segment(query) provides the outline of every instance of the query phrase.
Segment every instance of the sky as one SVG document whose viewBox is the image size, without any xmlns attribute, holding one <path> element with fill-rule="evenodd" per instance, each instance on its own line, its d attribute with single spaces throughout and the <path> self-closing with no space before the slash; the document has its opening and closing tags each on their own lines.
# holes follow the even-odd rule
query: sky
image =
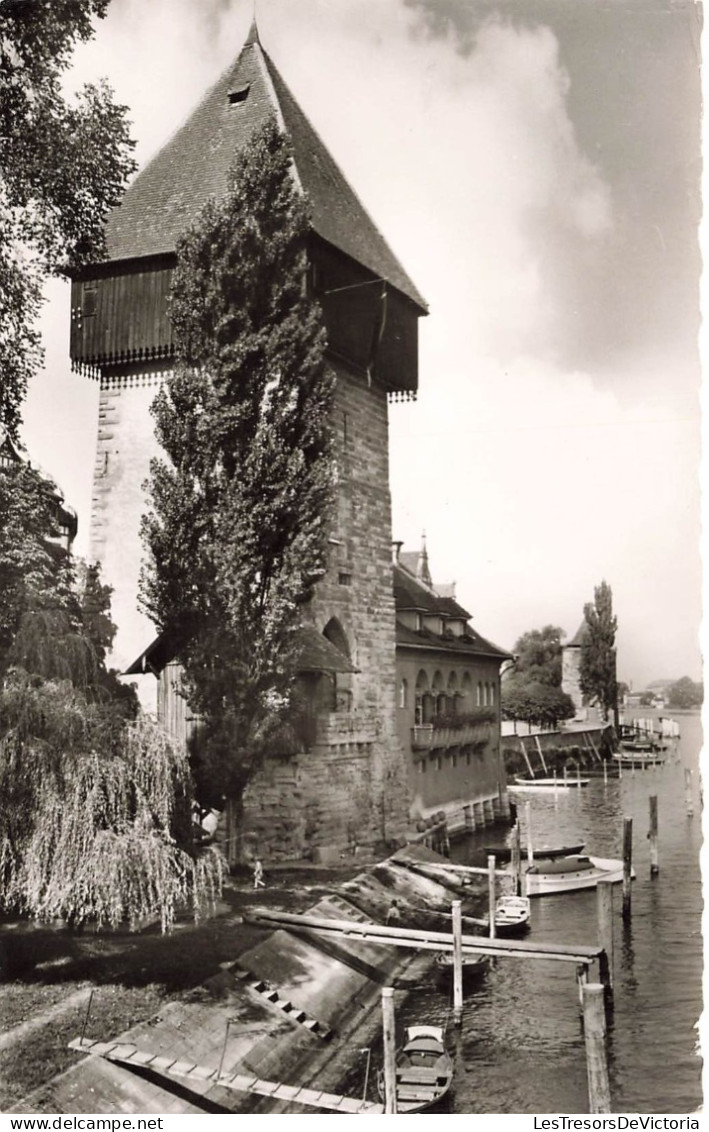
<svg viewBox="0 0 709 1132">
<path fill-rule="evenodd" d="M 600 581 L 611 585 L 618 622 L 618 677 L 638 689 L 658 678 L 701 677 L 700 440 L 699 290 L 700 144 L 699 14 L 695 5 L 678 0 L 515 0 L 257 0 L 260 40 L 431 309 L 420 325 L 420 388 L 417 402 L 390 406 L 393 537 L 415 550 L 425 532 L 434 581 L 457 583 L 457 594 L 480 633 L 509 650 L 523 632 L 552 623 L 573 637 Z M 113 0 L 93 42 L 77 51 L 67 88 L 105 75 L 129 113 L 141 166 L 162 145 L 240 50 L 252 18 L 253 0 Z M 24 438 L 31 457 L 53 476 L 79 514 L 78 553 L 87 552 L 98 399 L 96 384 L 69 371 L 69 286 L 51 282 L 42 319 L 47 366 L 33 381 L 26 406 Z"/>
</svg>

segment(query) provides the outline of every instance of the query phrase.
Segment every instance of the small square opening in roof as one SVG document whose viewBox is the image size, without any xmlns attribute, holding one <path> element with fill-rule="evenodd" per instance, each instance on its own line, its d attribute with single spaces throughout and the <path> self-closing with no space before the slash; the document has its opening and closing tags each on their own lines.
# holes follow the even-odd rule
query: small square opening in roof
<svg viewBox="0 0 709 1132">
<path fill-rule="evenodd" d="M 229 91 L 228 98 L 229 104 L 232 105 L 245 101 L 247 99 L 250 89 L 250 84 L 246 84 L 238 87 L 235 87 Z"/>
</svg>

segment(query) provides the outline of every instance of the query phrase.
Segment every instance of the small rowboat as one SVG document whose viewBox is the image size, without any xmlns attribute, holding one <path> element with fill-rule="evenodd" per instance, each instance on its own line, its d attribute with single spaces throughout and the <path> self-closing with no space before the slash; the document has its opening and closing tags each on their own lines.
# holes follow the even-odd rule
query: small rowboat
<svg viewBox="0 0 709 1132">
<path fill-rule="evenodd" d="M 428 1109 L 444 1097 L 450 1089 L 453 1077 L 453 1062 L 444 1045 L 444 1030 L 435 1026 L 412 1026 L 407 1028 L 405 1042 L 396 1054 L 396 1105 L 398 1113 L 419 1112 Z M 380 1097 L 385 1100 L 384 1072 L 382 1068 L 378 1073 L 377 1086 Z"/>
<path fill-rule="evenodd" d="M 510 936 L 520 934 L 528 930 L 531 912 L 530 901 L 528 897 L 506 895 L 499 898 L 496 903 L 495 910 L 495 933 L 500 936 Z"/>
<path fill-rule="evenodd" d="M 563 791 L 588 786 L 590 778 L 573 777 L 559 778 L 548 777 L 542 778 L 528 778 L 521 776 L 515 776 L 515 782 L 513 786 L 508 786 L 508 791 L 521 789 L 535 791 L 539 790 L 544 791 Z"/>
<path fill-rule="evenodd" d="M 476 986 L 489 967 L 489 956 L 482 954 L 463 953 L 462 958 L 462 976 L 464 987 L 471 990 Z M 440 952 L 436 955 L 435 966 L 439 988 L 447 993 L 454 977 L 454 960 L 452 952 Z"/>
</svg>

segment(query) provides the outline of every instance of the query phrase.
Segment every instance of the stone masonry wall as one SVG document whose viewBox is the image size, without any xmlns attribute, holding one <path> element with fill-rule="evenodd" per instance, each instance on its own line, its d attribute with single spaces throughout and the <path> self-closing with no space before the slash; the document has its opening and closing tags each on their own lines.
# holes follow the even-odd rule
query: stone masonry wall
<svg viewBox="0 0 709 1132">
<path fill-rule="evenodd" d="M 139 530 L 146 503 L 143 485 L 148 475 L 150 459 L 158 453 L 150 407 L 159 387 L 162 374 L 148 371 L 101 378 L 96 458 L 94 470 L 90 535 L 90 559 L 101 563 L 103 580 L 113 588 L 112 617 L 118 629 L 109 663 L 122 671 L 148 646 L 156 634 L 149 619 L 139 611 L 137 598 L 142 552 Z"/>
<path fill-rule="evenodd" d="M 399 837 L 407 825 L 410 789 L 405 757 L 396 728 L 395 620 L 391 560 L 391 513 L 388 454 L 388 408 L 385 390 L 339 366 L 334 413 L 338 486 L 329 567 L 306 614 L 319 633 L 334 616 L 344 631 L 357 672 L 348 678 L 352 710 L 333 713 L 320 720 L 319 741 L 308 755 L 298 756 L 291 805 L 302 809 L 298 824 L 307 846 L 352 844 L 354 835 L 360 844 Z M 269 815 L 275 819 L 274 785 L 285 772 L 269 764 L 251 785 L 247 799 L 247 825 L 279 855 L 288 841 L 279 819 L 271 827 Z"/>
<path fill-rule="evenodd" d="M 580 676 L 581 650 L 579 647 L 566 647 L 562 648 L 562 690 L 570 696 L 574 703 L 577 714 L 581 712 L 584 706 L 584 697 L 581 689 Z"/>
</svg>

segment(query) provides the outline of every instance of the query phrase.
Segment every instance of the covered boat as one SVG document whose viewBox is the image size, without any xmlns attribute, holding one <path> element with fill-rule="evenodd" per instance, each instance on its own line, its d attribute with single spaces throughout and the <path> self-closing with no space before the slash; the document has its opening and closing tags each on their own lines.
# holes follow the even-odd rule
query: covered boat
<svg viewBox="0 0 709 1132">
<path fill-rule="evenodd" d="M 419 1112 L 429 1108 L 443 1098 L 450 1089 L 453 1077 L 453 1062 L 444 1045 L 444 1032 L 441 1027 L 422 1025 L 408 1027 L 405 1033 L 405 1042 L 396 1054 L 396 1097 L 398 1113 Z M 380 1069 L 378 1076 L 378 1089 L 381 1099 L 385 1098 L 384 1070 Z"/>
<path fill-rule="evenodd" d="M 574 855 L 553 860 L 542 860 L 528 867 L 524 873 L 526 893 L 530 896 L 567 892 L 596 887 L 601 878 L 615 883 L 623 880 L 623 860 Z"/>
</svg>

